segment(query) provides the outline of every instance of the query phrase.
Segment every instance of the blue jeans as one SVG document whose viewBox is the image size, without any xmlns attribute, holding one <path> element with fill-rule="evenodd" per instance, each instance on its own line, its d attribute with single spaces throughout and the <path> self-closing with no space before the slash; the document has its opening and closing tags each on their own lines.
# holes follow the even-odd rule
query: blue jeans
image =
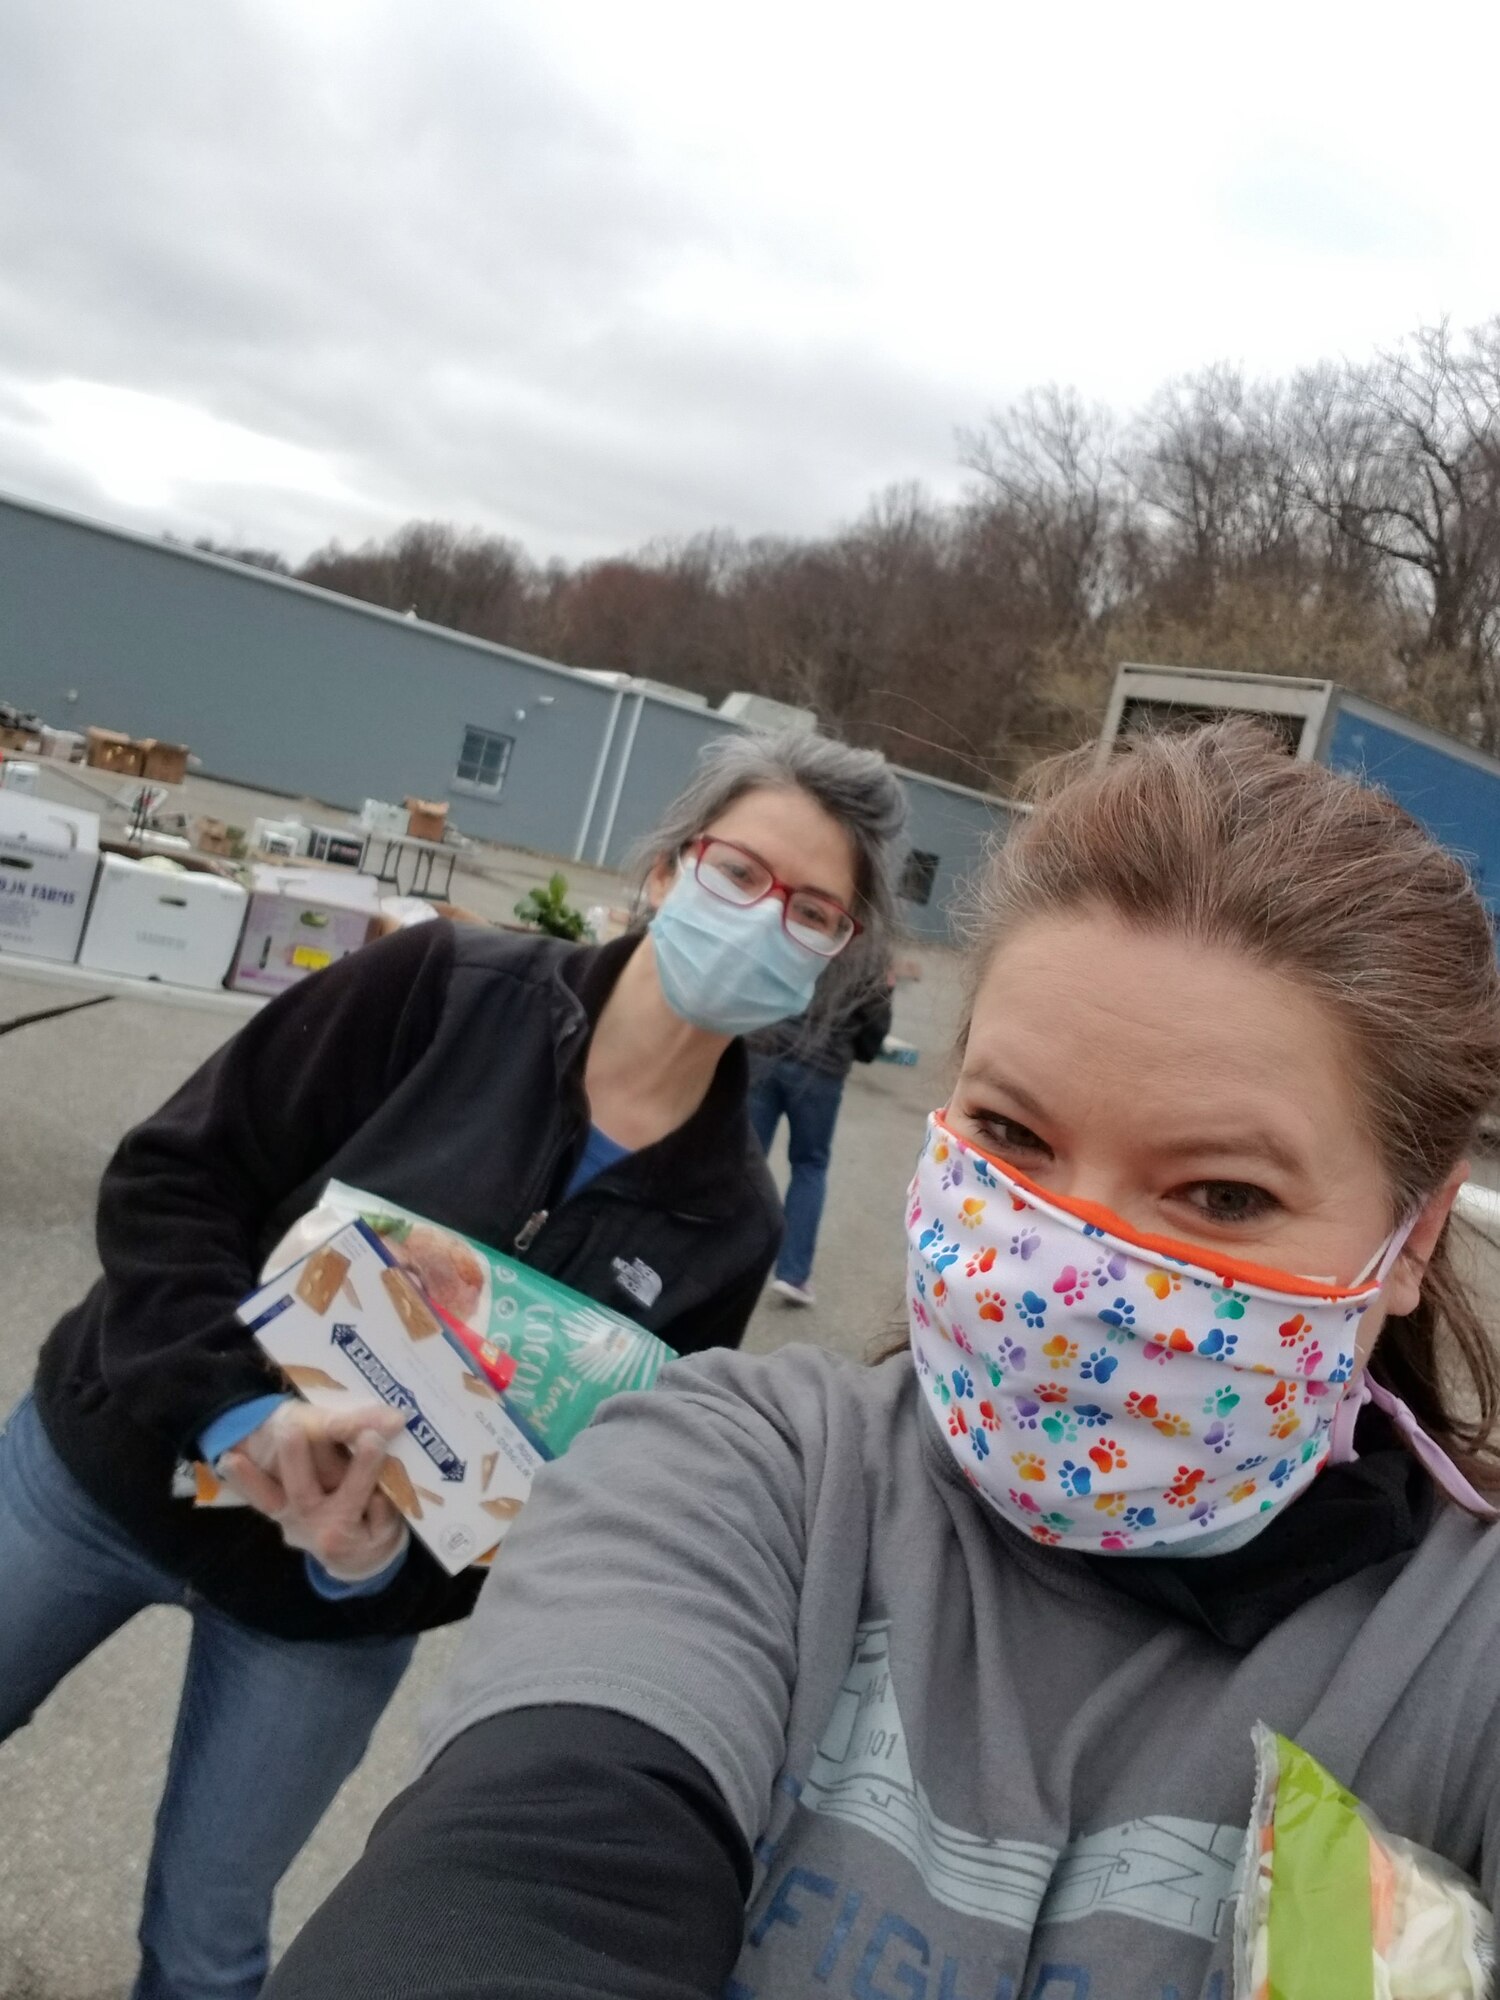
<svg viewBox="0 0 1500 2000">
<path fill-rule="evenodd" d="M 412 1654 L 412 1638 L 298 1643 L 259 1633 L 215 1610 L 141 1553 L 126 1530 L 95 1505 L 57 1458 L 28 1394 L 15 1406 L 0 1441 L 0 1741 L 22 1726 L 62 1678 L 109 1635 L 149 1604 L 178 1604 L 191 1611 L 193 1630 L 185 1681 L 157 1822 L 140 1929 L 141 1966 L 131 2000 L 253 2000 L 268 1973 L 270 1912 L 276 1885 L 360 1757 Z"/>
<path fill-rule="evenodd" d="M 774 1275 L 788 1283 L 804 1286 L 810 1280 L 826 1192 L 826 1176 L 844 1085 L 843 1077 L 830 1075 L 787 1057 L 772 1059 L 752 1055 L 749 1108 L 752 1125 L 764 1150 L 769 1153 L 780 1119 L 785 1116 L 788 1126 L 790 1177 L 784 1204 L 786 1228 Z"/>
</svg>

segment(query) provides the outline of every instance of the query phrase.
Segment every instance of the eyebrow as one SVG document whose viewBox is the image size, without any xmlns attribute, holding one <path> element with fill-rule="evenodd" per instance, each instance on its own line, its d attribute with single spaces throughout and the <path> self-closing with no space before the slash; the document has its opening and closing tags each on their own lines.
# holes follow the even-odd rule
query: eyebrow
<svg viewBox="0 0 1500 2000">
<path fill-rule="evenodd" d="M 1154 1148 L 1160 1153 L 1200 1158 L 1260 1159 L 1289 1177 L 1300 1177 L 1306 1174 L 1306 1164 L 1293 1149 L 1265 1129 L 1255 1128 L 1226 1138 L 1222 1130 L 1211 1135 L 1174 1136 Z M 1021 1085 L 983 1064 L 968 1072 L 972 1080 L 1006 1096 L 1029 1117 L 1045 1121 L 1046 1113 L 1039 1101 Z"/>
<path fill-rule="evenodd" d="M 1045 1118 L 1045 1113 L 1039 1101 L 1022 1086 L 981 1064 L 968 1072 L 973 1080 L 1008 1097 L 1028 1115 L 1040 1119 Z"/>
<path fill-rule="evenodd" d="M 1258 1159 L 1278 1170 L 1289 1178 L 1300 1178 L 1306 1174 L 1306 1164 L 1288 1147 L 1269 1132 L 1254 1131 L 1235 1135 L 1226 1140 L 1223 1136 L 1174 1138 L 1164 1144 L 1161 1150 L 1177 1155 L 1210 1160 L 1216 1157 L 1227 1157 L 1235 1160 Z"/>
</svg>

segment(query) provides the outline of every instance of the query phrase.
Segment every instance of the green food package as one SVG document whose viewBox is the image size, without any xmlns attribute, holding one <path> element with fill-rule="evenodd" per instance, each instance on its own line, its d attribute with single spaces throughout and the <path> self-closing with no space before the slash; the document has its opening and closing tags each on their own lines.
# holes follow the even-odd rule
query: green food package
<svg viewBox="0 0 1500 2000">
<path fill-rule="evenodd" d="M 1445 1859 L 1387 1832 L 1373 1814 L 1300 1747 L 1259 1724 L 1255 1733 L 1257 1787 L 1247 1842 L 1235 1937 L 1235 2000 L 1485 2000 L 1493 1962 L 1491 1917 L 1473 1883 Z"/>
<path fill-rule="evenodd" d="M 501 1393 L 507 1409 L 544 1457 L 560 1455 L 609 1395 L 650 1387 L 675 1350 L 621 1314 L 491 1248 L 381 1198 L 338 1182 L 329 1182 L 316 1208 L 298 1222 L 271 1259 L 281 1268 L 352 1220 L 362 1220 L 420 1285 L 450 1338 Z"/>
</svg>

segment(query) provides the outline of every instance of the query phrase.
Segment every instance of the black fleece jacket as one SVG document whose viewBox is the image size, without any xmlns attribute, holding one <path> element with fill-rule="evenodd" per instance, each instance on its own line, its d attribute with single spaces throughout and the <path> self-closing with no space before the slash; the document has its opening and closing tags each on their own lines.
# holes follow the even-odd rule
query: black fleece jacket
<svg viewBox="0 0 1500 2000">
<path fill-rule="evenodd" d="M 319 1598 L 273 1524 L 249 1509 L 197 1510 L 170 1495 L 172 1469 L 216 1415 L 276 1386 L 234 1310 L 287 1227 L 316 1203 L 329 1178 L 354 1184 L 506 1251 L 638 1320 L 682 1352 L 738 1343 L 780 1241 L 780 1206 L 745 1113 L 746 1059 L 739 1043 L 729 1046 L 701 1108 L 678 1130 L 607 1169 L 569 1201 L 561 1198 L 588 1137 L 584 1060 L 593 1024 L 637 939 L 593 949 L 432 921 L 358 952 L 273 1001 L 120 1146 L 102 1181 L 96 1234 L 104 1275 L 43 1344 L 36 1385 L 38 1410 L 53 1446 L 90 1495 L 134 1534 L 144 1551 L 193 1591 L 252 1626 L 291 1637 L 360 1637 L 414 1631 L 468 1614 L 483 1573 L 449 1578 L 418 1548 L 382 1594 L 332 1603 Z M 641 1266 L 661 1281 L 652 1304 L 642 1307 Z"/>
</svg>

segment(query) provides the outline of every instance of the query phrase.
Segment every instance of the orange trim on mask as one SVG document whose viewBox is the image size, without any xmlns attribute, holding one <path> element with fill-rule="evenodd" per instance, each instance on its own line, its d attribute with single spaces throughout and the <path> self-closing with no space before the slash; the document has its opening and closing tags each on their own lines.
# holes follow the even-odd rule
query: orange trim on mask
<svg viewBox="0 0 1500 2000">
<path fill-rule="evenodd" d="M 1372 1283 L 1352 1289 L 1334 1287 L 1217 1252 L 1208 1246 L 1190 1244 L 1171 1237 L 1139 1232 L 1103 1204 L 1062 1197 L 1038 1184 L 1013 1165 L 989 1153 L 946 1123 L 946 1107 L 933 1114 L 935 1124 L 957 1145 L 992 1164 L 1005 1178 L 1059 1211 L 1153 1255 L 1194 1266 L 1232 1283 L 1241 1282 L 1293 1296 L 1336 1302 L 1370 1298 Z"/>
</svg>

